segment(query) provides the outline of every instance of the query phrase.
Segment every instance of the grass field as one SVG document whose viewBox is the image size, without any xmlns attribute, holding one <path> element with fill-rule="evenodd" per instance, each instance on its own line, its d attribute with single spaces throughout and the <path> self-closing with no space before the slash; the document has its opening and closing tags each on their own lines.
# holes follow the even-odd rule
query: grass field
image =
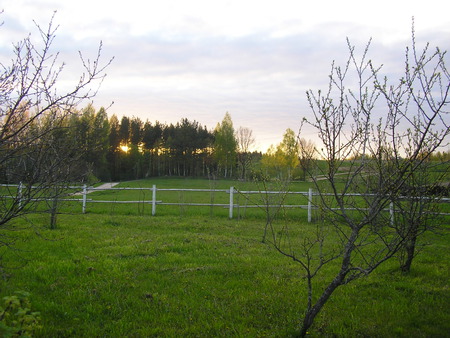
<svg viewBox="0 0 450 338">
<path fill-rule="evenodd" d="M 48 215 L 35 215 L 31 219 L 35 225 L 32 229 L 17 231 L 16 250 L 2 250 L 2 263 L 5 267 L 0 284 L 0 297 L 10 295 L 19 290 L 30 291 L 33 309 L 41 313 L 43 328 L 34 334 L 43 337 L 107 337 L 192 336 L 288 337 L 296 333 L 306 302 L 305 281 L 298 266 L 261 241 L 264 228 L 264 221 L 258 218 L 230 219 L 221 216 L 197 215 L 159 215 L 152 217 L 146 215 L 90 212 L 84 215 L 60 215 L 57 230 L 50 230 L 42 226 L 48 222 Z M 430 233 L 421 241 L 428 244 L 416 259 L 411 273 L 406 275 L 398 272 L 398 263 L 393 259 L 368 277 L 338 289 L 317 319 L 310 333 L 314 337 L 324 336 L 417 337 L 447 337 L 450 330 L 449 288 L 450 228 L 444 227 L 439 235 Z M 314 225 L 301 220 L 297 222 L 289 221 L 302 234 L 314 231 Z M 326 273 L 315 280 L 317 289 L 322 287 L 332 276 Z"/>
</svg>

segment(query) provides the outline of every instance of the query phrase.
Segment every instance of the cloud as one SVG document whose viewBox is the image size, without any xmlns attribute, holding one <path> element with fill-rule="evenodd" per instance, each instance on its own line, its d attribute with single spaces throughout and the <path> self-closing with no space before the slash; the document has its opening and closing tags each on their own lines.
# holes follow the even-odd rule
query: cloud
<svg viewBox="0 0 450 338">
<path fill-rule="evenodd" d="M 176 122 L 185 117 L 194 120 L 213 128 L 229 111 L 236 127 L 243 126 L 251 128 L 264 151 L 269 145 L 280 141 L 286 128 L 297 130 L 303 117 L 311 114 L 304 94 L 307 89 L 326 89 L 332 60 L 339 65 L 345 64 L 348 56 L 347 36 L 361 54 L 369 38 L 373 38 L 369 56 L 376 64 L 384 64 L 383 71 L 391 77 L 398 78 L 403 66 L 404 49 L 410 38 L 411 18 L 415 10 L 418 42 L 431 41 L 431 45 L 438 45 L 443 49 L 449 49 L 450 26 L 447 11 L 434 9 L 443 7 L 436 0 L 429 0 L 425 6 L 414 1 L 402 2 L 383 1 L 363 6 L 357 1 L 300 3 L 293 0 L 282 0 L 271 2 L 233 0 L 220 2 L 194 0 L 186 2 L 174 0 L 141 2 L 133 0 L 124 2 L 82 1 L 59 2 L 51 1 L 5 0 L 4 26 L 0 28 L 0 33 L 15 42 L 34 29 L 32 18 L 44 26 L 57 8 L 55 23 L 60 25 L 54 47 L 61 52 L 60 60 L 66 63 L 67 78 L 76 81 L 80 70 L 79 49 L 87 56 L 95 57 L 100 39 L 104 44 L 103 55 L 105 61 L 114 56 L 115 60 L 107 71 L 108 76 L 94 102 L 96 106 L 108 106 L 115 101 L 108 114 L 133 115 L 153 121 Z M 0 38 L 0 53 L 7 57 L 9 44 Z"/>
</svg>

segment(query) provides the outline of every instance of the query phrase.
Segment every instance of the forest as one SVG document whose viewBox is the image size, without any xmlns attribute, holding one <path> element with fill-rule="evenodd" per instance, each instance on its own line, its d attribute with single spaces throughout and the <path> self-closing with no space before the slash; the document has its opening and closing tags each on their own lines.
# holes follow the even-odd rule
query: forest
<svg viewBox="0 0 450 338">
<path fill-rule="evenodd" d="M 234 177 L 246 175 L 243 167 L 248 168 L 252 160 L 259 161 L 262 155 L 257 152 L 250 152 L 246 149 L 239 149 L 230 115 L 226 115 L 223 121 L 216 126 L 215 130 L 210 130 L 196 121 L 185 118 L 176 123 L 167 124 L 158 122 L 143 121 L 138 117 L 123 116 L 120 120 L 115 114 L 109 118 L 103 108 L 97 111 L 90 105 L 74 116 L 69 121 L 74 138 L 77 142 L 76 147 L 81 150 L 80 157 L 85 166 L 85 171 L 91 175 L 90 179 L 108 181 L 120 181 L 159 176 L 206 177 Z M 238 173 L 238 159 L 241 169 Z"/>
<path fill-rule="evenodd" d="M 230 115 L 226 114 L 223 121 L 212 131 L 198 122 L 184 118 L 175 124 L 165 124 L 158 122 L 143 121 L 138 117 L 123 116 L 120 120 L 116 115 L 108 116 L 104 107 L 97 110 L 90 104 L 80 110 L 73 111 L 61 121 L 61 125 L 53 131 L 54 136 L 63 147 L 58 147 L 58 153 L 65 153 L 66 163 L 76 163 L 76 172 L 71 176 L 92 183 L 96 181 L 118 181 L 160 176 L 209 177 L 249 177 L 252 173 L 250 166 L 259 162 L 262 156 L 261 152 L 250 152 L 249 148 L 254 141 L 248 128 L 240 128 L 240 139 L 238 132 L 234 130 Z M 1 180 L 5 183 L 15 183 L 19 179 L 23 179 L 17 172 L 13 175 L 3 170 Z M 46 125 L 42 120 L 33 122 L 37 126 L 34 130 L 44 128 L 37 125 Z"/>
</svg>

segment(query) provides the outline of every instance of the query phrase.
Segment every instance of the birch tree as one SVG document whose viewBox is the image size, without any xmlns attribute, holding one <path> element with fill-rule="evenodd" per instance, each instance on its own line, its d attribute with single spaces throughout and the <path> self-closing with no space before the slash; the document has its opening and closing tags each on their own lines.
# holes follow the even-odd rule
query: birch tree
<svg viewBox="0 0 450 338">
<path fill-rule="evenodd" d="M 243 127 L 239 127 L 236 133 L 236 138 L 238 151 L 237 156 L 240 172 L 240 176 L 244 181 L 247 177 L 249 168 L 251 167 L 252 159 L 252 155 L 250 149 L 255 143 L 255 138 L 253 137 L 253 133 L 251 129 Z"/>
<path fill-rule="evenodd" d="M 214 143 L 214 156 L 217 162 L 219 169 L 219 171 L 223 172 L 224 177 L 231 177 L 233 174 L 233 168 L 235 167 L 236 163 L 237 142 L 235 136 L 235 132 L 230 114 L 227 112 L 224 117 L 221 123 L 218 123 L 214 131 L 215 140 Z"/>
</svg>

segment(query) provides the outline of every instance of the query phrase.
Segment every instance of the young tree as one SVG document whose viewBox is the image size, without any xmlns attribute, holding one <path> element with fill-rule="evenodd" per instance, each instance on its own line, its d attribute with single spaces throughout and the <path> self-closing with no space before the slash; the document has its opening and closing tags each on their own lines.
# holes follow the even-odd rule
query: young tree
<svg viewBox="0 0 450 338">
<path fill-rule="evenodd" d="M 0 245 L 11 245 L 11 239 L 6 236 L 5 230 L 10 229 L 10 221 L 36 208 L 35 200 L 54 196 L 53 192 L 56 185 L 65 185 L 71 177 L 71 169 L 69 165 L 78 154 L 73 153 L 69 143 L 61 142 L 66 129 L 68 117 L 76 111 L 76 107 L 86 100 L 95 96 L 98 88 L 105 76 L 105 69 L 112 60 L 105 63 L 101 62 L 101 43 L 94 60 L 87 60 L 80 52 L 81 64 L 85 69 L 71 90 L 63 92 L 57 89 L 64 65 L 58 66 L 58 54 L 51 51 L 56 32 L 52 19 L 46 29 L 36 24 L 39 39 L 35 40 L 31 34 L 14 45 L 13 54 L 10 64 L 1 64 L 0 69 L 0 170 L 3 182 L 21 184 L 20 189 L 8 191 L 15 197 L 11 199 L 0 197 L 0 228 L 2 240 Z M 1 196 L 8 195 L 2 192 Z"/>
<path fill-rule="evenodd" d="M 268 150 L 267 153 L 263 155 L 262 164 L 274 175 L 279 179 L 285 179 L 290 180 L 293 175 L 293 171 L 299 166 L 299 150 L 297 140 L 294 131 L 288 127 L 284 133 L 282 142 L 279 143 L 275 149 L 272 145 Z"/>
<path fill-rule="evenodd" d="M 239 127 L 236 133 L 236 139 L 238 152 L 237 155 L 238 163 L 240 171 L 240 175 L 241 179 L 245 180 L 247 176 L 248 169 L 250 168 L 252 161 L 252 155 L 249 149 L 255 144 L 255 139 L 252 134 L 252 130 L 248 128 L 243 127 Z"/>
<path fill-rule="evenodd" d="M 298 142 L 299 152 L 298 150 L 300 167 L 302 168 L 302 179 L 306 181 L 307 175 L 307 173 L 310 172 L 312 167 L 314 158 L 316 151 L 315 144 L 311 140 L 307 140 L 304 138 L 300 138 L 299 137 Z"/>
<path fill-rule="evenodd" d="M 236 160 L 237 142 L 235 137 L 235 133 L 232 120 L 230 114 L 227 112 L 222 122 L 217 124 L 214 133 L 215 138 L 214 145 L 214 155 L 216 160 L 218 164 L 219 170 L 223 169 L 224 177 L 231 177 L 234 166 L 235 168 Z"/>
<path fill-rule="evenodd" d="M 397 84 L 388 85 L 387 79 L 380 80 L 381 67 L 375 67 L 368 57 L 370 41 L 359 60 L 353 47 L 348 41 L 349 57 L 344 67 L 332 66 L 328 91 L 306 92 L 314 118 L 307 123 L 314 128 L 323 146 L 317 150 L 316 158 L 308 173 L 316 188 L 319 201 L 317 205 L 323 212 L 323 223 L 319 223 L 314 235 L 301 238 L 299 247 L 293 248 L 291 240 L 285 241 L 288 231 L 286 227 L 280 230 L 271 224 L 271 242 L 278 251 L 299 263 L 305 273 L 308 291 L 306 310 L 302 321 L 300 334 L 304 337 L 318 314 L 337 288 L 372 272 L 384 262 L 398 254 L 412 237 L 417 239 L 417 227 L 427 228 L 429 217 L 413 217 L 399 223 L 389 211 L 390 203 L 409 210 L 403 196 L 406 187 L 418 191 L 423 188 L 423 184 L 414 178 L 420 171 L 433 152 L 443 145 L 450 132 L 448 117 L 448 96 L 450 89 L 450 76 L 445 64 L 445 53 L 437 49 L 429 54 L 428 46 L 421 51 L 417 48 L 413 30 L 411 47 L 406 50 L 405 74 Z M 312 280 L 321 273 L 323 266 L 334 263 L 335 274 L 317 294 Z"/>
<path fill-rule="evenodd" d="M 282 159 L 283 157 L 283 163 L 287 170 L 288 177 L 292 177 L 292 173 L 294 169 L 298 166 L 299 162 L 298 157 L 298 144 L 297 139 L 295 133 L 292 129 L 288 128 L 283 136 L 283 139 L 278 148 L 282 155 L 283 153 Z"/>
<path fill-rule="evenodd" d="M 391 208 L 393 212 L 391 219 L 392 224 L 403 241 L 402 247 L 398 254 L 398 258 L 400 265 L 400 269 L 404 272 L 409 272 L 416 254 L 420 235 L 427 231 L 434 230 L 443 220 L 439 217 L 440 207 L 439 203 L 441 198 L 445 195 L 445 189 L 442 189 L 443 182 L 446 182 L 448 170 L 448 162 L 438 161 L 427 159 L 411 172 L 409 178 L 402 187 L 399 196 L 391 202 Z"/>
</svg>

